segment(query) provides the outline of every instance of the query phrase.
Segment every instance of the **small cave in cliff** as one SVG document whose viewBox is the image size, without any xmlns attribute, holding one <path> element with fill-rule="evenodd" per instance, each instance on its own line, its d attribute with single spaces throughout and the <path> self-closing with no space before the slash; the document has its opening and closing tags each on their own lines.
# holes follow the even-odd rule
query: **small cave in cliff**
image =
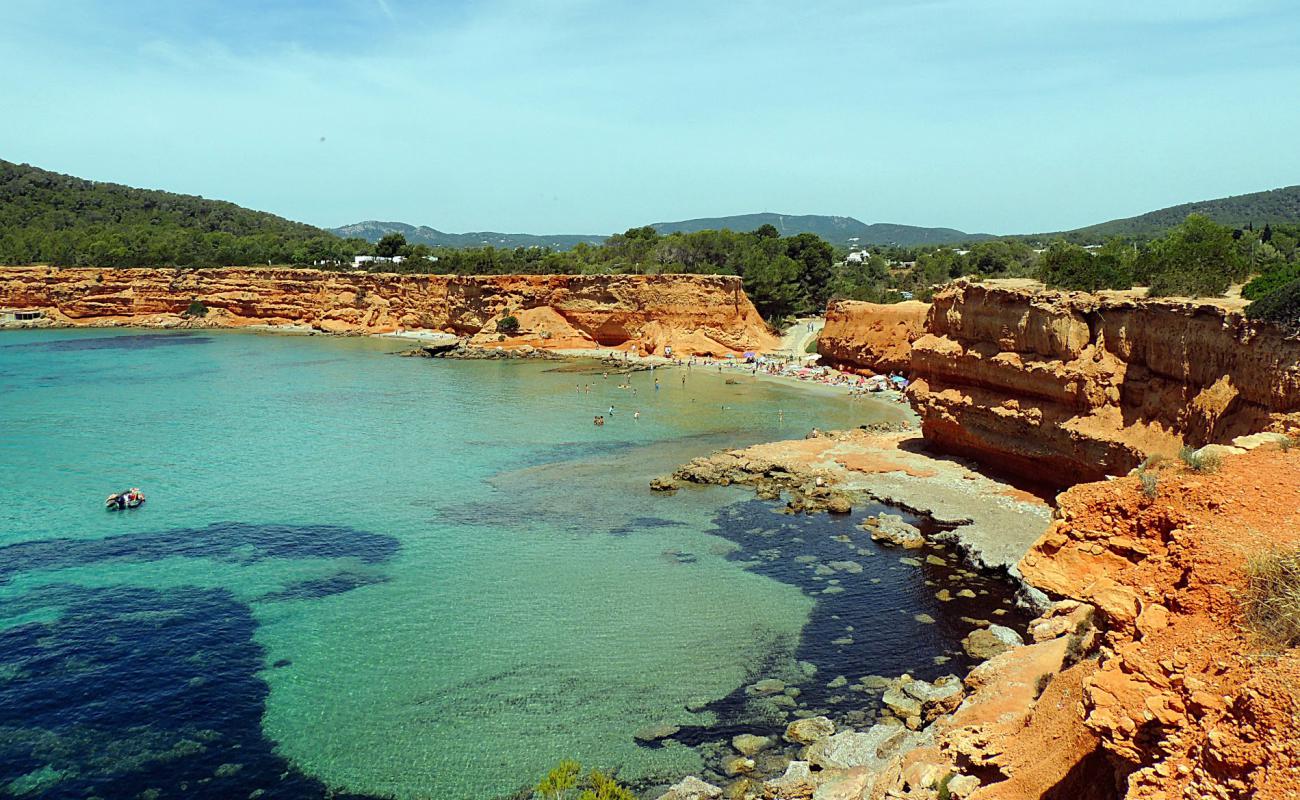
<svg viewBox="0 0 1300 800">
<path fill-rule="evenodd" d="M 590 332 L 590 337 L 602 346 L 615 347 L 623 344 L 634 337 L 621 322 L 610 317 L 596 328 Z"/>
</svg>

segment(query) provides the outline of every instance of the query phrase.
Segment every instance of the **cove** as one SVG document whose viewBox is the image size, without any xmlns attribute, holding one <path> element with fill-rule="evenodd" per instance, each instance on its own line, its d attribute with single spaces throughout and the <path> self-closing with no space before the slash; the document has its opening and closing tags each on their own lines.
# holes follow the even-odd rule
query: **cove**
<svg viewBox="0 0 1300 800">
<path fill-rule="evenodd" d="M 805 692 L 787 712 L 853 705 L 824 684 L 851 666 L 860 675 L 931 669 L 960 640 L 963 610 L 933 607 L 923 581 L 943 579 L 899 563 L 844 520 L 784 517 L 739 489 L 710 488 L 657 497 L 646 489 L 649 478 L 712 449 L 902 418 L 899 407 L 760 380 L 728 384 L 718 374 L 665 372 L 658 392 L 648 372 L 626 378 L 539 362 L 443 362 L 391 357 L 398 344 L 374 339 L 78 330 L 9 332 L 0 341 L 0 463 L 8 498 L 0 509 L 0 633 L 10 645 L 0 666 L 0 713 L 11 747 L 0 761 L 0 785 L 16 796 L 160 793 L 321 797 L 329 794 L 462 799 L 506 796 L 532 783 L 563 757 L 616 769 L 629 781 L 645 787 L 709 767 L 708 743 L 741 725 L 780 725 L 737 700 L 753 680 L 780 675 Z M 133 484 L 151 499 L 136 513 L 106 514 L 100 505 L 107 492 Z M 677 725 L 683 734 L 648 748 L 631 733 L 657 722 Z M 822 576 L 815 567 L 855 559 L 863 571 Z M 912 617 L 927 609 L 939 622 L 922 628 Z M 615 406 L 603 429 L 590 421 Z"/>
</svg>

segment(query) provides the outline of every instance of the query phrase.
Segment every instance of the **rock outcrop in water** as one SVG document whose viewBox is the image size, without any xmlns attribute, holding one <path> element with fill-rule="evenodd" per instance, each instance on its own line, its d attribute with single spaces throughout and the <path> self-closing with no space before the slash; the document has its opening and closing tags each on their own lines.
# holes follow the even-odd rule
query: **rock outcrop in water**
<svg viewBox="0 0 1300 800">
<path fill-rule="evenodd" d="M 958 282 L 936 294 L 924 334 L 912 344 L 910 398 L 922 419 L 924 435 L 930 443 L 1036 480 L 1063 485 L 1123 474 L 1153 453 L 1176 453 L 1181 446 L 1225 442 L 1239 435 L 1300 425 L 1300 342 L 1212 303 L 1148 300 Z"/>
<path fill-rule="evenodd" d="M 203 320 L 184 323 L 220 327 L 258 325 L 299 326 L 334 333 L 379 333 L 405 329 L 442 331 L 472 338 L 473 344 L 559 348 L 623 347 L 635 344 L 641 352 L 660 353 L 669 345 L 675 353 L 722 353 L 772 348 L 778 343 L 742 289 L 739 277 L 687 275 L 518 275 L 484 276 L 375 274 L 275 268 L 173 269 L 64 269 L 41 267 L 0 267 L 0 306 L 42 309 L 54 323 L 81 325 L 178 325 L 193 300 L 209 309 Z M 518 331 L 503 340 L 495 325 L 508 314 L 518 321 Z"/>
<path fill-rule="evenodd" d="M 855 301 L 836 301 L 828 305 L 825 325 L 818 339 L 818 352 L 822 355 L 821 363 L 846 371 L 866 374 L 907 373 L 910 368 L 912 342 L 924 334 L 929 304 L 911 301 L 894 304 L 879 304 Z"/>
</svg>

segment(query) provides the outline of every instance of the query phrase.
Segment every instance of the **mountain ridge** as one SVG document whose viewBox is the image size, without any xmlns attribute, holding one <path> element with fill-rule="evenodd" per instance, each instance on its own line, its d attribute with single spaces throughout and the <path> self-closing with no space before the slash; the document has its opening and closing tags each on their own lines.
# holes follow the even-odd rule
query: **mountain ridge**
<svg viewBox="0 0 1300 800">
<path fill-rule="evenodd" d="M 725 229 L 741 232 L 753 231 L 765 224 L 772 224 L 783 236 L 813 233 L 833 244 L 843 246 L 953 244 L 997 238 L 990 234 L 972 234 L 949 228 L 936 228 L 887 223 L 864 223 L 852 217 L 828 215 L 791 215 L 772 212 L 756 213 L 650 223 L 660 234 Z M 551 235 L 487 232 L 447 233 L 428 226 L 417 226 L 406 223 L 367 220 L 328 229 L 331 233 L 345 238 L 354 236 L 374 243 L 388 233 L 401 233 L 409 243 L 452 248 L 477 247 L 488 245 L 507 248 L 539 246 L 568 251 L 579 242 L 599 244 L 609 237 L 597 235 L 559 234 Z"/>
</svg>

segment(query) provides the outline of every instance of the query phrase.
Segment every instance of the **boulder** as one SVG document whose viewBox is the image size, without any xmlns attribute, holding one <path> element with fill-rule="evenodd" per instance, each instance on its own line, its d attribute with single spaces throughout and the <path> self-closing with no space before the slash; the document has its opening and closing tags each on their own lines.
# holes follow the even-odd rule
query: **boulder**
<svg viewBox="0 0 1300 800">
<path fill-rule="evenodd" d="M 755 760 L 746 756 L 741 755 L 724 759 L 722 765 L 723 773 L 729 777 L 734 777 L 738 775 L 748 774 L 754 771 L 756 764 Z"/>
<path fill-rule="evenodd" d="M 901 516 L 887 513 L 882 513 L 867 521 L 866 525 L 870 531 L 871 538 L 875 541 L 881 541 L 908 549 L 918 549 L 924 546 L 925 540 L 919 529 L 903 520 Z"/>
<path fill-rule="evenodd" d="M 679 484 L 675 480 L 670 477 L 655 477 L 650 482 L 650 489 L 654 491 L 665 492 L 675 491 L 679 488 Z"/>
<path fill-rule="evenodd" d="M 659 796 L 656 800 L 715 800 L 723 795 L 721 789 L 692 776 L 688 777 L 671 787 L 663 794 Z"/>
<path fill-rule="evenodd" d="M 829 513 L 842 515 L 851 513 L 852 509 L 852 504 L 850 500 L 847 496 L 840 494 L 835 494 L 828 498 L 825 502 L 826 509 Z"/>
<path fill-rule="evenodd" d="M 798 720 L 788 724 L 784 737 L 789 742 L 808 745 L 833 735 L 835 731 L 835 725 L 830 719 L 824 716 L 817 716 Z"/>
<path fill-rule="evenodd" d="M 766 800 L 811 800 L 817 787 L 817 781 L 811 773 L 809 762 L 803 761 L 793 761 L 788 766 L 785 773 L 780 777 L 764 783 L 763 796 Z"/>
<path fill-rule="evenodd" d="M 879 771 L 893 758 L 899 754 L 930 740 L 927 735 L 910 731 L 896 724 L 875 724 L 865 732 L 849 731 L 839 733 L 811 745 L 806 751 L 809 763 L 824 770 L 839 770 L 861 768 Z"/>
<path fill-rule="evenodd" d="M 883 705 L 902 720 L 914 717 L 920 717 L 922 712 L 922 702 L 904 692 L 899 686 L 895 685 L 887 689 L 882 696 L 881 700 Z"/>
<path fill-rule="evenodd" d="M 1009 628 L 997 625 L 991 625 L 988 627 L 975 630 L 964 639 L 962 643 L 964 651 L 973 658 L 981 660 L 986 660 L 994 657 L 1015 647 L 1023 645 L 1023 641 L 1019 634 Z"/>
</svg>

